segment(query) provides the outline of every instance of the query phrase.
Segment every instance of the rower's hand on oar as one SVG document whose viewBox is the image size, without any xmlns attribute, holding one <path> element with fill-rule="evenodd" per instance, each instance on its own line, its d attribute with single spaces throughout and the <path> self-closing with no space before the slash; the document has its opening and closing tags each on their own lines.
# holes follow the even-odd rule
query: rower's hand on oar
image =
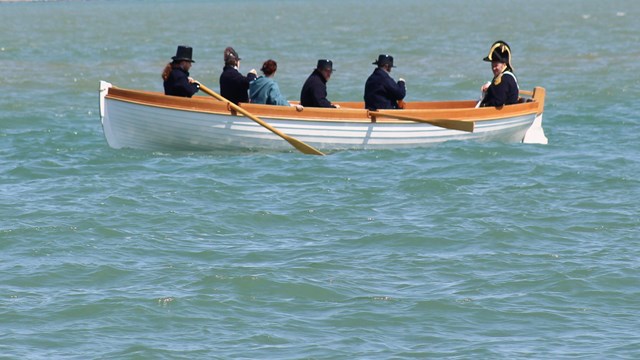
<svg viewBox="0 0 640 360">
<path fill-rule="evenodd" d="M 188 77 L 188 80 L 190 84 L 195 84 L 197 89 L 197 91 L 199 91 L 201 87 L 201 84 L 196 80 L 190 77 Z"/>
<path fill-rule="evenodd" d="M 492 82 L 487 82 L 481 87 L 481 91 L 483 94 L 484 96 L 484 92 L 485 94 L 487 90 L 491 83 Z"/>
</svg>

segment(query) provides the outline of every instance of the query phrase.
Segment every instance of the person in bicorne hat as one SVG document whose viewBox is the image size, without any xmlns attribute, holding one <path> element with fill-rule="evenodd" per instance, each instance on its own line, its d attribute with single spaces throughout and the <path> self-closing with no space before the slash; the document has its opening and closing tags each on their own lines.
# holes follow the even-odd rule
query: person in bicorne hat
<svg viewBox="0 0 640 360">
<path fill-rule="evenodd" d="M 377 60 L 371 64 L 378 66 L 368 78 L 365 84 L 364 94 L 365 108 L 370 110 L 387 109 L 398 109 L 398 102 L 402 100 L 406 95 L 406 85 L 404 79 L 400 78 L 397 83 L 390 75 L 391 70 L 394 66 L 394 60 L 392 56 L 384 54 L 380 54 Z"/>
<path fill-rule="evenodd" d="M 511 62 L 511 50 L 508 44 L 503 41 L 496 41 L 491 47 L 488 55 L 483 60 L 491 63 L 491 68 L 494 76 L 492 81 L 482 86 L 481 89 L 484 95 L 480 105 L 482 107 L 498 107 L 518 103 L 519 97 L 519 86 Z"/>
<path fill-rule="evenodd" d="M 222 74 L 220 76 L 220 89 L 221 95 L 230 101 L 236 104 L 242 102 L 249 103 L 249 92 L 250 82 L 257 78 L 257 73 L 255 69 L 252 69 L 245 77 L 239 72 L 240 62 L 241 59 L 236 51 L 231 47 L 227 47 L 224 51 L 224 63 L 225 63 Z"/>
<path fill-rule="evenodd" d="M 164 81 L 164 89 L 166 95 L 186 97 L 192 97 L 195 93 L 199 91 L 200 84 L 189 76 L 189 71 L 192 65 L 195 61 L 192 58 L 192 47 L 180 45 L 177 49 L 176 55 L 172 57 L 172 62 L 168 63 L 165 67 L 162 74 L 162 78 Z"/>
<path fill-rule="evenodd" d="M 326 84 L 334 71 L 332 61 L 327 59 L 319 59 L 316 67 L 306 80 L 302 88 L 300 98 L 300 105 L 307 107 L 339 108 L 339 105 L 331 103 L 327 98 L 327 88 Z"/>
</svg>

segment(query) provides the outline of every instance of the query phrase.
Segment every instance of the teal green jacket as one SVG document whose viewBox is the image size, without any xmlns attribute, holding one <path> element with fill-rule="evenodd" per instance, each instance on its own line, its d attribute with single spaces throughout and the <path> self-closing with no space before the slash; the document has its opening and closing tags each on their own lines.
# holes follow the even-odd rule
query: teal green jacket
<svg viewBox="0 0 640 360">
<path fill-rule="evenodd" d="M 263 104 L 289 106 L 287 99 L 282 95 L 276 82 L 272 79 L 264 76 L 261 76 L 252 81 L 249 88 L 250 98 L 250 103 Z"/>
</svg>

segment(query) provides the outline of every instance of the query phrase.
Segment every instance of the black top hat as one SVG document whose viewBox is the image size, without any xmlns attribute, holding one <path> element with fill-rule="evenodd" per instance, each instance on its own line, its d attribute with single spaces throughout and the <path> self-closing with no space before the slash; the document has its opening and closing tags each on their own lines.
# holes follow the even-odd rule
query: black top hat
<svg viewBox="0 0 640 360">
<path fill-rule="evenodd" d="M 177 49 L 176 54 L 176 55 L 172 57 L 172 60 L 177 62 L 178 61 L 188 61 L 194 63 L 196 62 L 192 59 L 192 48 L 188 46 L 179 45 Z"/>
<path fill-rule="evenodd" d="M 317 63 L 317 67 L 315 67 L 319 70 L 327 69 L 333 71 L 335 71 L 332 66 L 332 61 L 327 59 L 319 59 Z"/>
<path fill-rule="evenodd" d="M 396 67 L 392 64 L 394 60 L 392 56 L 384 54 L 380 54 L 378 57 L 378 59 L 371 64 L 381 66 L 389 64 L 390 66 L 391 67 Z"/>
<path fill-rule="evenodd" d="M 513 70 L 510 62 L 511 58 L 511 51 L 509 46 L 506 42 L 502 41 L 496 41 L 492 46 L 490 50 L 488 55 L 483 60 L 488 62 L 497 61 L 504 63 L 512 70 Z"/>
</svg>

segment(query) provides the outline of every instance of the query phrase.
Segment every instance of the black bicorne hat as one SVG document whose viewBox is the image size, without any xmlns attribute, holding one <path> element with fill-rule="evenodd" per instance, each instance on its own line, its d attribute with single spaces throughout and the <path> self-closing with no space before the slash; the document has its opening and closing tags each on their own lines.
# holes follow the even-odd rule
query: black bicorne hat
<svg viewBox="0 0 640 360">
<path fill-rule="evenodd" d="M 315 67 L 319 70 L 327 69 L 333 71 L 335 71 L 332 66 L 332 61 L 327 59 L 319 59 L 317 63 L 317 67 Z"/>
<path fill-rule="evenodd" d="M 492 46 L 488 54 L 483 60 L 488 62 L 497 61 L 504 63 L 512 70 L 514 69 L 511 65 L 511 51 L 509 46 L 506 42 L 502 41 L 496 41 Z"/>
<path fill-rule="evenodd" d="M 193 49 L 190 47 L 181 45 L 177 47 L 176 55 L 172 57 L 173 62 L 174 61 L 188 61 L 192 63 L 196 63 L 195 62 L 192 58 L 192 53 Z"/>
<path fill-rule="evenodd" d="M 391 55 L 381 54 L 380 54 L 375 62 L 371 63 L 374 65 L 382 66 L 383 65 L 390 65 L 391 67 L 395 67 L 393 64 L 394 60 L 392 56 Z"/>
</svg>

